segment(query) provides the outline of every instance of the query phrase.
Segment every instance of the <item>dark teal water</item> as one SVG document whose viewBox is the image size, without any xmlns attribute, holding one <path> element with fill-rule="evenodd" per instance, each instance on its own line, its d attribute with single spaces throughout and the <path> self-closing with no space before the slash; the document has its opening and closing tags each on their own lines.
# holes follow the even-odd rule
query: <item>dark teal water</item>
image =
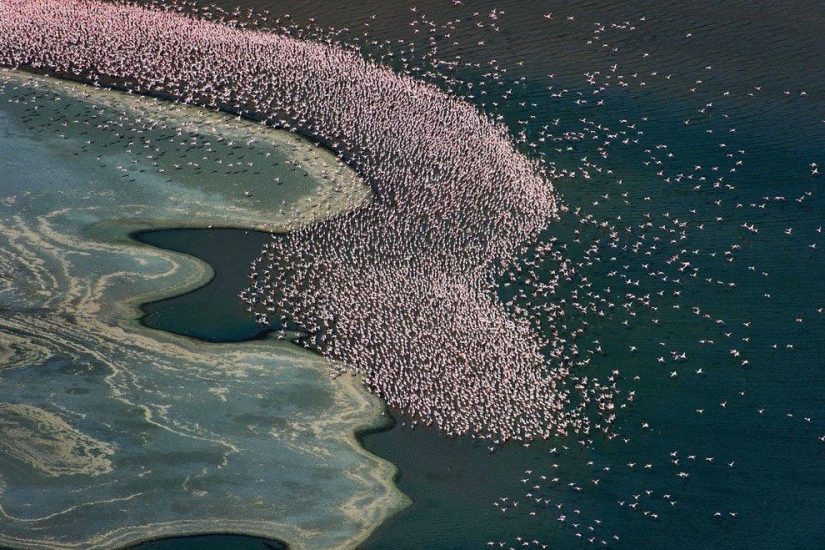
<svg viewBox="0 0 825 550">
<path fill-rule="evenodd" d="M 202 535 L 197 536 L 170 538 L 147 542 L 130 547 L 130 550 L 284 550 L 288 547 L 278 541 L 240 535 Z"/>
<path fill-rule="evenodd" d="M 825 548 L 825 529 L 819 517 L 825 493 L 822 475 L 825 452 L 825 370 L 820 356 L 825 347 L 822 227 L 825 223 L 823 182 L 811 163 L 825 168 L 825 45 L 818 25 L 825 13 L 821 2 L 728 2 L 714 7 L 700 2 L 526 2 L 456 4 L 436 0 L 412 3 L 284 2 L 276 6 L 298 23 L 351 28 L 350 41 L 365 28 L 371 39 L 357 39 L 368 50 L 380 53 L 382 41 L 402 38 L 416 44 L 415 64 L 428 71 L 431 46 L 440 60 L 462 56 L 455 73 L 475 86 L 463 88 L 481 108 L 501 115 L 528 154 L 541 155 L 560 177 L 553 181 L 571 210 L 544 237 L 557 239 L 579 276 L 548 299 L 566 302 L 568 332 L 586 323 L 586 332 L 579 337 L 589 373 L 604 379 L 617 369 L 620 389 L 614 438 L 594 437 L 585 447 L 570 439 L 494 449 L 472 438 L 446 439 L 433 430 L 411 429 L 400 416 L 394 429 L 364 438 L 365 448 L 400 465 L 399 487 L 414 499 L 414 505 L 379 528 L 363 548 L 478 548 L 483 547 L 576 548 L 593 544 L 624 548 Z M 220 244 L 205 232 L 170 232 L 152 243 L 206 258 L 219 274 L 234 272 L 232 280 L 153 307 L 151 325 L 212 340 L 250 338 L 240 306 L 230 301 L 245 285 L 245 267 L 257 251 L 243 231 L 226 234 Z M 255 1 L 221 5 L 265 6 Z"/>
<path fill-rule="evenodd" d="M 209 341 L 241 341 L 253 338 L 261 334 L 261 328 L 248 313 L 239 298 L 239 293 L 248 285 L 249 263 L 254 260 L 271 237 L 267 232 L 224 229 L 174 229 L 143 232 L 135 236 L 140 242 L 191 255 L 217 268 L 211 281 L 195 291 L 163 300 L 147 303 L 141 307 L 144 314 L 142 322 L 150 327 Z"/>
</svg>

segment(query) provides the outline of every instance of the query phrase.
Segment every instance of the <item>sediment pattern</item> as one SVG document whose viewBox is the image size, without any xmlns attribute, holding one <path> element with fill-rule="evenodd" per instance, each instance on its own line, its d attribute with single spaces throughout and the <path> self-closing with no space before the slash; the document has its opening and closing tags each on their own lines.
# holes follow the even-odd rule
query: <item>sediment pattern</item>
<svg viewBox="0 0 825 550">
<path fill-rule="evenodd" d="M 382 403 L 349 377 L 330 382 L 325 361 L 277 338 L 234 344 L 210 344 L 149 329 L 139 324 L 139 303 L 194 289 L 210 280 L 213 270 L 194 258 L 142 245 L 128 238 L 130 231 L 180 225 L 293 228 L 321 217 L 320 209 L 335 210 L 347 201 L 323 202 L 333 196 L 363 197 L 364 186 L 342 173 L 339 183 L 317 177 L 336 157 L 285 133 L 203 110 L 4 70 L 0 77 L 0 163 L 4 168 L 0 193 L 0 405 L 0 546 L 19 548 L 120 548 L 153 537 L 229 531 L 281 538 L 295 548 L 350 548 L 406 502 L 392 482 L 394 467 L 361 449 L 353 431 L 381 423 Z M 209 183 L 187 159 L 212 167 L 211 152 L 190 145 L 211 141 L 226 164 L 277 157 L 279 166 L 300 159 L 310 176 L 280 170 L 284 185 L 247 177 L 248 197 L 222 179 Z M 245 143 L 242 149 L 217 150 L 218 139 Z M 190 133 L 192 119 L 209 121 Z"/>
<path fill-rule="evenodd" d="M 29 405 L 2 403 L 0 407 L 0 448 L 2 452 L 26 466 L 33 466 L 49 477 L 80 474 L 95 476 L 112 472 L 110 457 L 115 451 L 111 445 L 94 439 L 76 430 L 60 416 L 41 408 Z"/>
</svg>

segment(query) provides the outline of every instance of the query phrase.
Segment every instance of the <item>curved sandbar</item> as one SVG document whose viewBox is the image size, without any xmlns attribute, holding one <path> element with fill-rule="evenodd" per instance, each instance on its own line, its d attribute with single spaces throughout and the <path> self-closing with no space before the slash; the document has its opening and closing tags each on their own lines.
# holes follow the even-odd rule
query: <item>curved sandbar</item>
<svg viewBox="0 0 825 550">
<path fill-rule="evenodd" d="M 283 539 L 293 548 L 350 548 L 408 501 L 392 484 L 395 467 L 365 452 L 356 440 L 355 431 L 382 423 L 383 404 L 350 378 L 330 382 L 326 364 L 314 355 L 274 339 L 239 344 L 211 345 L 141 327 L 138 301 L 202 284 L 212 276 L 208 266 L 191 258 L 131 242 L 127 234 L 139 227 L 223 224 L 237 227 L 308 222 L 321 214 L 298 209 L 308 197 L 335 212 L 335 203 L 323 201 L 329 179 L 309 185 L 310 176 L 273 188 L 269 177 L 247 182 L 257 198 L 234 192 L 225 182 L 247 175 L 219 173 L 219 181 L 207 181 L 185 162 L 176 170 L 180 155 L 213 156 L 224 162 L 260 162 L 250 141 L 260 131 L 279 141 L 278 132 L 217 117 L 209 122 L 207 134 L 186 131 L 178 122 L 202 116 L 202 111 L 90 88 L 8 72 L 0 74 L 0 164 L 7 170 L 0 198 L 0 269 L 4 286 L 0 323 L 2 410 L 17 438 L 25 431 L 25 445 L 0 451 L 0 545 L 21 548 L 116 548 L 159 536 L 209 532 L 240 532 Z M 243 149 L 187 152 L 191 142 L 215 141 L 224 132 L 245 139 Z M 307 154 L 306 169 L 319 170 L 336 159 L 304 143 L 286 158 Z M 368 195 L 354 177 L 350 197 Z"/>
<path fill-rule="evenodd" d="M 375 200 L 370 206 L 275 239 L 253 270 L 255 280 L 245 298 L 264 324 L 274 315 L 282 316 L 314 334 L 312 346 L 329 359 L 339 360 L 363 374 L 367 384 L 389 403 L 452 434 L 470 432 L 507 439 L 590 432 L 590 401 L 610 398 L 570 375 L 568 362 L 546 360 L 555 350 L 553 337 L 541 338 L 524 317 L 506 310 L 494 291 L 496 266 L 509 264 L 523 246 L 554 218 L 557 208 L 551 184 L 543 177 L 540 165 L 517 152 L 505 128 L 481 115 L 469 104 L 434 87 L 366 61 L 344 48 L 257 31 L 253 32 L 163 11 L 82 1 L 36 2 L 13 0 L 1 24 L 0 61 L 6 65 L 31 67 L 91 80 L 116 79 L 138 92 L 168 94 L 184 101 L 249 113 L 270 124 L 296 128 L 317 138 L 347 158 L 373 189 Z"/>
</svg>

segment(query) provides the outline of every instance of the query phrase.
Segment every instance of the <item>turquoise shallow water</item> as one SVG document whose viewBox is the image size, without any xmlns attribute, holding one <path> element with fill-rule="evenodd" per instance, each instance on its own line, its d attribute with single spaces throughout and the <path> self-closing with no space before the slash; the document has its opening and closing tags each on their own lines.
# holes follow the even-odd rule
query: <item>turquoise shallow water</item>
<svg viewBox="0 0 825 550">
<path fill-rule="evenodd" d="M 415 505 L 382 524 L 363 548 L 432 548 L 527 547 L 576 548 L 593 544 L 627 548 L 813 548 L 825 546 L 825 532 L 819 517 L 825 491 L 821 475 L 825 446 L 825 375 L 822 364 L 824 289 L 821 226 L 825 226 L 822 181 L 810 164 L 825 165 L 824 46 L 817 26 L 824 12 L 818 2 L 748 3 L 643 2 L 624 5 L 594 1 L 567 3 L 477 2 L 464 6 L 434 1 L 407 4 L 287 2 L 277 8 L 304 25 L 314 16 L 318 25 L 367 29 L 375 40 L 407 38 L 423 52 L 433 35 L 440 58 L 462 55 L 458 74 L 474 84 L 473 101 L 501 115 L 516 136 L 523 126 L 527 153 L 542 155 L 560 177 L 554 182 L 571 210 L 544 237 L 557 238 L 580 275 L 551 299 L 595 305 L 585 313 L 569 308 L 568 327 L 588 323 L 581 347 L 592 359 L 586 369 L 601 377 L 619 369 L 621 389 L 615 439 L 596 437 L 583 449 L 576 440 L 557 440 L 493 449 L 468 437 L 449 441 L 433 430 L 411 429 L 399 414 L 395 428 L 363 438 L 366 449 L 399 465 L 399 487 L 413 498 Z M 244 338 L 253 333 L 230 297 L 241 291 L 228 282 L 148 307 L 154 326 L 211 340 Z M 163 246 L 197 255 L 240 281 L 248 237 L 242 230 L 215 244 L 207 232 L 168 233 Z M 611 244 L 610 230 L 586 220 L 610 223 L 619 235 Z M 264 6 L 262 2 L 222 2 L 222 6 Z"/>
<path fill-rule="evenodd" d="M 316 214 L 301 211 L 307 197 L 333 208 L 340 198 L 326 202 L 339 184 L 310 174 L 318 167 L 335 165 L 336 159 L 291 136 L 211 113 L 2 70 L 0 82 L 0 326 L 0 544 L 16 548 L 119 548 L 165 537 L 203 533 L 244 533 L 265 538 L 242 537 L 243 541 L 261 546 L 272 539 L 287 540 L 294 547 L 341 547 L 363 538 L 381 518 L 404 506 L 404 499 L 391 484 L 394 467 L 363 451 L 354 438 L 355 431 L 385 424 L 380 402 L 346 378 L 332 384 L 325 361 L 274 337 L 221 345 L 149 329 L 139 323 L 139 303 L 189 291 L 211 280 L 210 266 L 193 258 L 130 240 L 129 233 L 161 226 L 225 225 L 268 229 L 294 227 Z M 303 163 L 307 170 L 283 168 L 282 185 L 271 185 L 272 177 L 286 161 Z M 359 186 L 339 182 L 355 201 Z M 217 535 L 209 544 L 227 544 L 227 538 Z M 241 151 L 231 143 L 243 139 Z"/>
</svg>

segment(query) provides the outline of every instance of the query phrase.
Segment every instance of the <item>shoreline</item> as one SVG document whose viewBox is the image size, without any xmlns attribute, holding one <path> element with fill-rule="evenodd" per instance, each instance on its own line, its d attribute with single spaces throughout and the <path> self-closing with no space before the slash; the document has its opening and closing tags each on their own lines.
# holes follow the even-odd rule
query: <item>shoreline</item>
<svg viewBox="0 0 825 550">
<path fill-rule="evenodd" d="M 335 384 L 352 398 L 361 400 L 368 407 L 373 399 L 379 399 L 380 416 L 372 415 L 373 421 L 357 427 L 347 434 L 353 449 L 360 455 L 372 460 L 377 459 L 391 466 L 392 474 L 385 486 L 386 491 L 398 493 L 399 497 L 374 524 L 372 529 L 350 545 L 342 546 L 341 548 L 356 548 L 370 537 L 374 531 L 388 519 L 411 506 L 412 502 L 409 496 L 399 490 L 396 483 L 401 473 L 395 464 L 367 451 L 363 443 L 364 438 L 370 435 L 387 431 L 395 426 L 396 422 L 385 402 L 366 390 L 362 382 L 362 375 L 353 376 L 342 374 L 329 382 Z M 177 252 L 139 241 L 139 235 L 148 232 L 181 229 L 197 229 L 208 231 L 206 227 L 193 225 L 182 227 L 154 227 L 150 229 L 128 231 L 128 238 L 134 243 L 167 253 L 180 255 L 208 266 L 211 276 L 192 283 L 191 287 L 179 293 L 162 292 L 162 297 L 151 301 L 161 301 L 196 292 L 211 282 L 216 274 L 215 268 L 198 257 L 182 252 Z M 144 328 L 199 342 L 206 342 L 198 337 L 180 335 L 146 325 L 142 320 L 145 315 L 140 308 L 150 302 L 141 302 L 136 305 L 142 314 L 135 321 Z M 272 331 L 263 331 L 255 337 L 230 343 L 250 342 L 271 340 Z M 297 343 L 302 336 L 291 338 L 284 338 L 284 345 L 292 345 L 296 351 L 304 352 Z M 243 227 L 224 227 L 238 231 L 251 230 Z M 236 533 L 242 535 L 249 535 L 258 538 L 267 538 L 258 534 Z M 207 343 L 220 345 L 228 342 L 212 341 Z M 289 548 L 294 548 L 285 541 L 279 541 Z M 321 359 L 320 355 L 315 352 L 306 351 Z M 219 534 L 231 533 L 203 533 L 202 535 Z M 187 537 L 202 536 L 199 534 L 187 535 Z M 178 537 L 161 537 L 165 538 L 180 538 Z M 149 542 L 145 541 L 135 546 Z"/>
<path fill-rule="evenodd" d="M 175 212 L 159 212 L 160 217 L 122 218 L 101 218 L 96 222 L 79 224 L 67 236 L 60 226 L 45 225 L 46 234 L 31 234 L 39 239 L 50 239 L 69 251 L 80 246 L 85 250 L 116 254 L 142 265 L 156 257 L 169 265 L 161 264 L 162 272 L 135 273 L 141 284 L 131 286 L 125 295 L 120 289 L 115 296 L 108 296 L 113 287 L 108 276 L 94 292 L 83 296 L 77 308 L 82 318 L 86 317 L 94 337 L 130 341 L 130 346 L 147 347 L 159 354 L 179 352 L 178 360 L 197 359 L 199 349 L 210 349 L 222 358 L 261 357 L 269 349 L 298 370 L 313 369 L 331 390 L 338 410 L 333 418 L 319 418 L 321 424 L 300 427 L 308 431 L 323 430 L 329 422 L 349 424 L 355 428 L 337 434 L 336 438 L 363 461 L 343 474 L 352 479 L 360 478 L 382 487 L 380 499 L 374 499 L 375 489 L 353 494 L 337 507 L 340 512 L 369 527 L 338 543 L 326 543 L 332 548 L 355 548 L 389 517 L 408 506 L 410 501 L 396 486 L 397 469 L 395 465 L 366 451 L 359 442 L 358 432 L 381 430 L 386 421 L 381 414 L 386 406 L 356 380 L 333 382 L 328 379 L 328 366 L 314 354 L 309 362 L 305 353 L 293 344 L 281 344 L 265 336 L 247 344 L 246 350 L 217 344 L 206 344 L 199 340 L 145 327 L 138 321 L 142 315 L 139 306 L 150 298 L 160 299 L 202 287 L 214 278 L 214 270 L 206 263 L 189 255 L 160 249 L 136 240 L 135 234 L 142 231 L 182 226 L 203 228 L 214 223 L 242 230 L 266 230 L 255 223 L 254 216 L 244 220 L 241 212 L 230 212 L 231 224 L 198 211 L 189 216 L 174 218 Z M 181 520 L 152 523 L 152 537 L 143 537 L 132 527 L 120 527 L 95 535 L 82 544 L 94 548 L 130 547 L 136 544 L 170 536 L 178 537 L 180 532 L 191 534 L 224 532 L 220 521 Z M 227 531 L 268 539 L 274 534 L 290 540 L 288 548 L 314 548 L 320 541 L 313 539 L 325 531 L 308 531 L 300 524 L 289 522 L 283 525 L 289 529 L 262 529 L 261 521 L 229 519 L 225 524 Z M 38 547 L 43 544 L 14 534 L 9 530 L 3 542 L 22 548 Z M 113 364 L 109 378 L 129 374 Z M 63 93 L 68 92 L 60 81 L 48 82 Z M 292 215 L 290 221 L 303 225 L 307 222 Z M 163 287 L 152 284 L 150 279 L 163 279 Z M 118 271 L 115 275 L 120 280 L 128 272 Z M 252 369 L 262 369 L 251 362 Z M 31 78 L 27 73 L 20 80 Z M 278 132 L 268 127 L 266 132 Z"/>
<path fill-rule="evenodd" d="M 135 310 L 138 315 L 122 319 L 127 327 L 162 333 L 173 337 L 199 342 L 206 342 L 195 337 L 180 335 L 145 325 L 142 321 L 145 314 L 140 308 L 145 304 L 195 292 L 207 285 L 213 280 L 216 274 L 214 267 L 195 256 L 157 247 L 139 240 L 137 236 L 145 232 L 180 229 L 210 229 L 198 221 L 188 220 L 180 224 L 156 225 L 149 221 L 132 223 L 114 220 L 86 228 L 90 234 L 113 243 L 124 243 L 158 251 L 159 256 L 172 255 L 198 269 L 194 277 L 185 279 L 178 286 L 158 290 L 149 294 L 137 295 L 124 304 Z M 371 411 L 373 420 L 355 428 L 346 435 L 356 453 L 373 461 L 377 460 L 390 466 L 389 482 L 382 485 L 388 492 L 398 494 L 390 506 L 375 506 L 385 513 L 377 513 L 373 528 L 348 544 L 337 547 L 342 549 L 354 549 L 370 537 L 375 530 L 388 519 L 412 505 L 410 497 L 399 490 L 396 483 L 401 472 L 395 464 L 367 451 L 362 444 L 363 437 L 391 429 L 395 423 L 385 402 L 381 399 L 379 407 L 381 415 L 377 416 Z M 365 406 L 378 397 L 367 391 L 361 382 L 362 375 L 353 376 L 341 375 L 330 381 L 351 398 L 359 399 Z M 195 533 L 182 536 L 189 537 L 212 534 L 237 534 L 266 539 L 272 538 L 267 533 L 249 531 L 234 533 Z M 258 231 L 272 234 L 281 233 L 238 225 L 219 228 L 243 231 Z M 271 341 L 270 332 L 266 331 L 253 338 L 236 343 Z M 182 537 L 171 535 L 145 540 L 122 548 L 126 550 L 156 540 Z M 281 541 L 289 550 L 303 548 L 303 546 Z M 303 352 L 292 340 L 286 341 L 294 350 Z M 97 232 L 105 228 L 111 231 L 106 237 Z M 323 359 L 316 352 L 307 351 L 314 356 Z M 208 342 L 219 346 L 225 342 Z"/>
<path fill-rule="evenodd" d="M 327 152 L 341 159 L 359 178 L 363 178 L 357 164 L 345 149 L 336 150 L 329 139 L 313 133 L 300 125 L 274 124 L 259 116 L 253 111 L 235 107 L 225 103 L 219 103 L 215 107 L 199 101 L 189 102 L 181 101 L 180 98 L 164 91 L 130 87 L 109 76 L 101 76 L 98 83 L 78 77 L 67 72 L 39 68 L 28 65 L 23 65 L 16 67 L 0 66 L 0 71 L 16 72 L 35 77 L 45 78 L 92 88 L 98 90 L 147 98 L 195 109 L 212 110 L 221 114 L 236 116 L 247 122 L 259 124 L 270 130 L 288 133 L 322 148 Z M 361 182 L 370 189 L 369 201 L 376 201 L 377 187 L 375 183 L 364 178 Z M 364 207 L 366 203 L 358 206 Z"/>
</svg>

